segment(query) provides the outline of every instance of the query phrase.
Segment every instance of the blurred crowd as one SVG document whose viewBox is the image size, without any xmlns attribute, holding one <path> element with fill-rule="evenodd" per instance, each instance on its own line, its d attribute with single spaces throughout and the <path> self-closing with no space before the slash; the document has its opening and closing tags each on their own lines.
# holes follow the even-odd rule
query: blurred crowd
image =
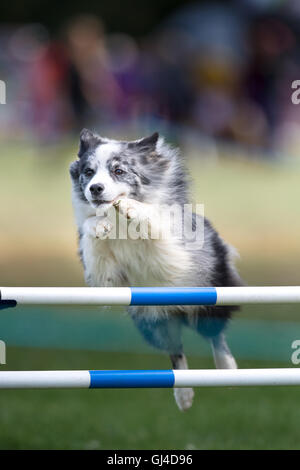
<svg viewBox="0 0 300 470">
<path fill-rule="evenodd" d="M 271 149 L 298 136 L 300 123 L 298 108 L 291 101 L 291 83 L 300 77 L 300 2 L 287 1 L 281 3 L 280 9 L 258 7 L 259 3 L 252 0 L 237 8 L 236 2 L 187 5 L 174 12 L 149 34 L 139 38 L 133 38 L 127 34 L 107 32 L 101 17 L 87 14 L 71 18 L 53 38 L 42 24 L 28 24 L 15 26 L 2 24 L 0 28 L 0 78 L 7 84 L 7 105 L 0 107 L 0 134 L 17 137 L 27 135 L 44 142 L 56 141 L 85 127 L 107 130 L 129 125 L 138 127 L 141 123 L 178 129 L 187 128 L 202 136 L 242 144 L 251 148 Z"/>
</svg>

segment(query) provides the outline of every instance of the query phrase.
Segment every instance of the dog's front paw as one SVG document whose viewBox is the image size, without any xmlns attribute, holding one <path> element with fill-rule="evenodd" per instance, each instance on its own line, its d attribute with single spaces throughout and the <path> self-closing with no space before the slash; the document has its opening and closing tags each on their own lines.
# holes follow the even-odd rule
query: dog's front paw
<svg viewBox="0 0 300 470">
<path fill-rule="evenodd" d="M 99 221 L 96 226 L 95 229 L 95 234 L 96 238 L 103 239 L 104 239 L 108 238 L 110 233 L 112 232 L 113 226 L 111 222 L 107 219 L 102 219 L 104 220 Z"/>
<path fill-rule="evenodd" d="M 142 221 L 147 219 L 148 214 L 144 204 L 137 201 L 133 199 L 125 198 L 123 198 L 118 200 L 114 203 L 114 207 L 115 207 L 117 211 L 129 220 L 133 220 Z"/>
<path fill-rule="evenodd" d="M 181 411 L 185 411 L 191 407 L 193 402 L 194 392 L 192 388 L 174 388 L 174 395 L 176 403 L 178 407 Z"/>
<path fill-rule="evenodd" d="M 84 223 L 83 228 L 83 233 L 88 236 L 94 238 L 104 239 L 108 237 L 108 236 L 111 232 L 113 228 L 113 226 L 109 220 L 105 218 L 95 216 L 97 217 L 91 217 L 87 219 Z"/>
</svg>

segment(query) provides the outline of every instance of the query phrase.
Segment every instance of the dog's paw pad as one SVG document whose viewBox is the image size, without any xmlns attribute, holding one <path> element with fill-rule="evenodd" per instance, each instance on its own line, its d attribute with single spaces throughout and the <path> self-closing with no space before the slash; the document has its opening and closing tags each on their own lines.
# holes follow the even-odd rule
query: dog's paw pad
<svg viewBox="0 0 300 470">
<path fill-rule="evenodd" d="M 175 400 L 178 407 L 181 411 L 185 411 L 191 407 L 193 402 L 194 392 L 192 388 L 175 388 L 174 391 Z"/>
</svg>

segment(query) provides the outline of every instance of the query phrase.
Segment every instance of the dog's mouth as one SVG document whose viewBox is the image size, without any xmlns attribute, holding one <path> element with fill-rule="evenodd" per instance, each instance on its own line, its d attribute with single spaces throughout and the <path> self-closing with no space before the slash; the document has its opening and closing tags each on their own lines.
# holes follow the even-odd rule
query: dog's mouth
<svg viewBox="0 0 300 470">
<path fill-rule="evenodd" d="M 112 205 L 120 198 L 126 196 L 124 195 L 126 194 L 122 193 L 115 198 L 111 200 L 103 200 L 93 199 L 92 198 L 91 203 L 94 207 L 98 208 L 105 205 Z"/>
<path fill-rule="evenodd" d="M 102 205 L 109 204 L 113 204 L 114 200 L 108 201 L 110 200 L 101 200 L 93 199 L 91 202 L 93 205 L 98 207 Z"/>
</svg>

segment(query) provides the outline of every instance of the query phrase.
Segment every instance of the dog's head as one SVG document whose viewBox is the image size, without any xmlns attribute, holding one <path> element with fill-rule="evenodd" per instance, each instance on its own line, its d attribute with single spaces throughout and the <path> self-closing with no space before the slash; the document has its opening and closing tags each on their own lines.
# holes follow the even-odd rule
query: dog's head
<svg viewBox="0 0 300 470">
<path fill-rule="evenodd" d="M 163 140 L 155 133 L 149 137 L 130 142 L 111 140 L 100 136 L 84 128 L 80 135 L 80 145 L 78 155 L 79 159 L 72 163 L 70 167 L 70 172 L 73 182 L 73 186 L 80 199 L 94 208 L 108 209 L 119 197 L 127 197 L 142 201 L 147 201 L 155 199 L 155 195 L 167 185 L 166 175 L 171 166 L 171 162 L 175 158 L 171 151 L 163 152 Z"/>
</svg>

